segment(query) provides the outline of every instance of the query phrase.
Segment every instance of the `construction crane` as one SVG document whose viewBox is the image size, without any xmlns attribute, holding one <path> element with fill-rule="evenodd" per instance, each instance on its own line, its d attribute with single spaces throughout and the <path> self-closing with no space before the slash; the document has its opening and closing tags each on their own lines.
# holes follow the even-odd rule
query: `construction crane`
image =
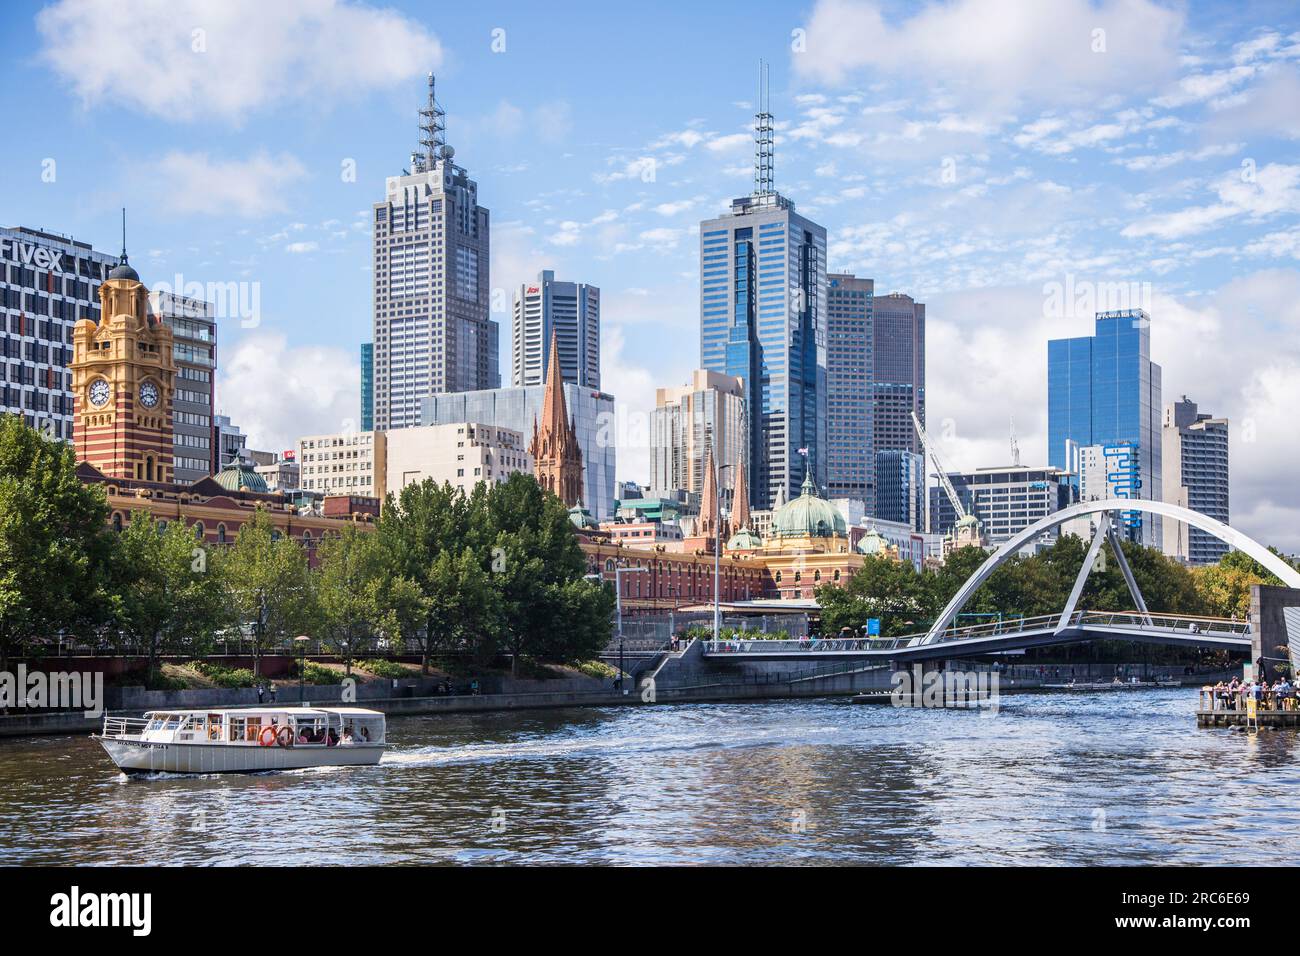
<svg viewBox="0 0 1300 956">
<path fill-rule="evenodd" d="M 979 519 L 973 514 L 967 512 L 948 476 L 947 471 L 918 416 L 913 410 L 911 414 L 913 424 L 926 453 L 935 467 L 940 485 L 944 491 L 957 515 L 958 520 L 954 526 L 953 542 L 955 546 L 970 544 L 983 545 Z"/>
</svg>

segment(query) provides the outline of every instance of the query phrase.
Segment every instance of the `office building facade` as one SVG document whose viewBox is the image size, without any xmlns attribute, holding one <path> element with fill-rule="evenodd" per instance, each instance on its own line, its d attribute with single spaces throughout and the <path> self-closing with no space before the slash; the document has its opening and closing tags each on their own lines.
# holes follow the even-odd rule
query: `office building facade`
<svg viewBox="0 0 1300 956">
<path fill-rule="evenodd" d="M 386 488 L 386 433 L 372 431 L 354 432 L 306 436 L 298 439 L 295 456 L 299 467 L 299 486 L 302 490 L 327 495 L 339 495 L 382 499 Z"/>
<path fill-rule="evenodd" d="M 437 484 L 447 483 L 469 494 L 479 482 L 499 483 L 516 473 L 532 473 L 532 460 L 527 451 L 523 433 L 516 430 L 473 422 L 397 429 L 386 436 L 385 491 L 396 496 L 407 485 L 431 479 Z"/>
<path fill-rule="evenodd" d="M 1150 316 L 1140 309 L 1097 313 L 1094 336 L 1054 340 L 1048 342 L 1048 403 L 1049 465 L 1081 474 L 1082 463 L 1070 460 L 1074 450 L 1099 446 L 1102 466 L 1115 475 L 1113 483 L 1120 496 L 1160 500 L 1162 495 L 1161 367 L 1150 359 Z M 1123 520 L 1125 533 L 1134 541 L 1154 548 L 1163 545 L 1160 518 L 1127 511 Z"/>
<path fill-rule="evenodd" d="M 849 274 L 830 274 L 828 278 L 827 337 L 827 497 L 856 499 L 873 508 L 875 495 L 875 468 L 873 414 L 874 340 L 873 317 L 874 281 Z"/>
<path fill-rule="evenodd" d="M 678 489 L 698 495 L 703 492 L 706 451 L 713 449 L 720 465 L 722 497 L 725 507 L 731 508 L 731 491 L 735 486 L 737 469 L 749 469 L 750 439 L 745 386 L 741 379 L 708 370 L 695 370 L 690 383 L 679 387 L 656 389 L 656 406 L 651 415 L 651 486 L 660 489 Z"/>
<path fill-rule="evenodd" d="M 975 515 L 981 523 L 981 530 L 988 545 L 999 545 L 1042 519 L 1072 503 L 1075 492 L 1070 473 L 1051 467 L 1011 466 L 983 468 L 967 472 L 947 472 L 948 477 L 966 513 Z M 940 535 L 950 534 L 957 523 L 957 514 L 943 488 L 929 488 L 932 529 Z M 1039 543 L 1050 543 L 1058 534 L 1053 531 L 1046 534 Z"/>
<path fill-rule="evenodd" d="M 925 509 L 924 493 L 925 485 L 924 461 L 921 455 L 900 449 L 887 449 L 876 453 L 876 491 L 874 505 L 874 516 L 879 519 L 903 524 L 915 531 L 924 531 Z"/>
<path fill-rule="evenodd" d="M 925 387 L 925 333 L 926 307 L 905 293 L 874 296 L 872 303 L 872 449 L 877 453 L 886 450 L 904 450 L 918 454 L 924 453 L 912 419 L 914 412 L 924 426 L 926 422 Z"/>
<path fill-rule="evenodd" d="M 90 245 L 59 234 L 19 227 L 0 229 L 0 412 L 21 415 L 27 423 L 52 438 L 71 442 L 73 436 L 74 402 L 69 364 L 72 360 L 72 331 L 77 320 L 100 321 L 99 287 L 119 257 L 94 250 Z"/>
<path fill-rule="evenodd" d="M 820 488 L 826 485 L 826 287 L 826 229 L 795 212 L 794 204 L 775 192 L 736 199 L 727 215 L 701 222 L 701 367 L 744 380 L 750 427 L 750 504 L 753 509 L 769 509 L 778 498 L 797 499 L 805 472 L 805 457 Z"/>
<path fill-rule="evenodd" d="M 565 383 L 563 389 L 566 409 L 574 425 L 583 463 L 583 503 L 594 519 L 600 522 L 609 519 L 613 513 L 616 494 L 616 437 L 615 398 L 608 394 Z M 543 414 L 545 385 L 493 389 L 431 396 L 422 402 L 421 425 L 437 425 L 475 423 L 513 430 L 530 437 Z"/>
<path fill-rule="evenodd" d="M 600 289 L 590 284 L 556 280 L 552 270 L 539 272 L 537 281 L 520 286 L 515 290 L 512 309 L 511 346 L 511 386 L 543 385 L 550 358 L 549 351 L 553 337 L 557 341 L 563 381 L 600 391 Z"/>
<path fill-rule="evenodd" d="M 1181 400 L 1165 406 L 1162 430 L 1163 454 L 1163 499 L 1206 515 L 1225 524 L 1229 524 L 1229 423 L 1227 419 L 1200 412 L 1196 403 L 1183 396 Z M 1212 535 L 1181 522 L 1166 518 L 1163 524 L 1163 550 L 1166 555 L 1191 564 L 1216 564 L 1229 549 L 1228 545 Z"/>
<path fill-rule="evenodd" d="M 428 395 L 498 387 L 499 325 L 489 317 L 489 212 L 478 203 L 477 184 L 454 160 L 455 151 L 443 141 L 442 111 L 435 101 L 430 74 L 428 106 L 422 112 L 421 153 L 411 154 L 411 172 L 386 179 L 384 199 L 373 206 L 373 322 L 374 427 L 380 431 L 419 425 L 420 402 Z"/>
<path fill-rule="evenodd" d="M 153 291 L 149 298 L 151 312 L 173 330 L 173 351 L 176 367 L 176 385 L 173 404 L 174 480 L 179 483 L 193 482 L 219 471 L 223 463 L 218 460 L 218 442 L 213 420 L 215 371 L 217 362 L 217 326 L 213 304 L 201 300 L 164 291 Z"/>
</svg>

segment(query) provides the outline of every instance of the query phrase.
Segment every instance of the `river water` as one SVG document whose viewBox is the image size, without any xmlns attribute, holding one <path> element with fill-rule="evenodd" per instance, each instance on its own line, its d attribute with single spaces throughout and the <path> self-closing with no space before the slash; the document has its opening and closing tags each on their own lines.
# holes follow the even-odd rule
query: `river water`
<svg viewBox="0 0 1300 956">
<path fill-rule="evenodd" d="M 1300 852 L 1300 737 L 1295 730 L 1240 731 L 1196 728 L 1194 690 L 1004 695 L 997 717 L 970 711 L 904 709 L 821 700 L 557 710 L 393 718 L 388 725 L 392 747 L 378 767 L 310 770 L 275 774 L 126 779 L 92 741 L 81 736 L 0 741 L 0 860 L 9 864 L 581 864 L 1031 864 L 1224 863 L 1295 859 Z"/>
</svg>

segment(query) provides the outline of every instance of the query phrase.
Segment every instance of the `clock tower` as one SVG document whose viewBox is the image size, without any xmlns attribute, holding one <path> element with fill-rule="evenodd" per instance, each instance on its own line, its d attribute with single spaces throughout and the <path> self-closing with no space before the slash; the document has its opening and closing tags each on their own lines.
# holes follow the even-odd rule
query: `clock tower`
<svg viewBox="0 0 1300 956">
<path fill-rule="evenodd" d="M 72 390 L 74 398 L 74 442 L 78 458 L 92 465 L 109 478 L 164 483 L 173 481 L 173 437 L 172 408 L 175 373 L 172 330 L 160 319 L 149 315 L 148 291 L 129 263 L 124 245 L 120 260 L 100 286 L 101 318 L 98 324 L 88 319 L 77 322 L 73 333 Z"/>
</svg>

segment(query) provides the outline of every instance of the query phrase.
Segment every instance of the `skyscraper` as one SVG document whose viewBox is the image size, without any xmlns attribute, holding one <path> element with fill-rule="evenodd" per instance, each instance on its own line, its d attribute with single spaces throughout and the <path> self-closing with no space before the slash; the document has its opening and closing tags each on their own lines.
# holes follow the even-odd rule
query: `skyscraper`
<svg viewBox="0 0 1300 956">
<path fill-rule="evenodd" d="M 589 284 L 556 280 L 552 270 L 539 272 L 537 281 L 521 286 L 514 292 L 511 335 L 511 385 L 542 385 L 550 358 L 548 352 L 553 334 L 557 338 L 563 380 L 586 388 L 600 390 L 600 289 Z"/>
<path fill-rule="evenodd" d="M 1116 463 L 1107 470 L 1127 476 L 1118 487 L 1122 496 L 1162 500 L 1161 367 L 1150 360 L 1150 317 L 1140 309 L 1097 313 L 1094 336 L 1054 340 L 1048 342 L 1048 406 L 1049 464 L 1078 474 L 1080 465 L 1073 447 L 1102 446 L 1102 455 Z M 1131 539 L 1154 548 L 1163 544 L 1160 518 L 1129 511 L 1124 516 L 1125 531 Z"/>
<path fill-rule="evenodd" d="M 695 370 L 690 383 L 676 388 L 656 389 L 656 406 L 651 416 L 651 487 L 660 490 L 680 489 L 694 493 L 702 493 L 705 481 L 705 457 L 711 450 L 722 469 L 722 501 L 731 508 L 731 497 L 726 489 L 735 486 L 740 470 L 748 467 L 750 448 L 745 384 L 741 379 L 708 370 Z"/>
<path fill-rule="evenodd" d="M 924 451 L 911 418 L 913 412 L 926 425 L 925 396 L 925 306 L 908 295 L 896 292 L 874 297 L 872 305 L 872 447 L 876 453 L 886 450 L 899 449 L 923 455 Z"/>
<path fill-rule="evenodd" d="M 1201 513 L 1224 523 L 1229 523 L 1229 424 L 1227 419 L 1200 412 L 1196 403 L 1183 396 L 1181 400 L 1165 406 L 1162 434 L 1163 446 L 1163 499 Z M 1163 523 L 1163 549 L 1165 554 L 1193 564 L 1215 564 L 1229 549 L 1226 543 L 1183 522 L 1165 519 Z"/>
<path fill-rule="evenodd" d="M 179 483 L 189 483 L 218 472 L 224 463 L 219 458 L 213 419 L 217 326 L 212 303 L 166 291 L 153 291 L 149 295 L 150 311 L 173 330 L 173 351 L 176 367 L 176 385 L 173 407 L 173 480 Z"/>
<path fill-rule="evenodd" d="M 925 507 L 925 475 L 922 455 L 901 449 L 885 449 L 877 452 L 875 461 L 876 483 L 874 515 L 877 519 L 903 524 L 915 531 L 923 530 Z"/>
<path fill-rule="evenodd" d="M 50 437 L 70 441 L 73 437 L 74 403 L 69 366 L 72 359 L 71 337 L 74 324 L 81 319 L 100 320 L 99 287 L 103 279 L 118 261 L 118 257 L 93 250 L 90 245 L 59 234 L 19 227 L 0 229 L 0 360 L 0 412 L 22 415 L 28 424 L 40 429 Z"/>
<path fill-rule="evenodd" d="M 499 387 L 499 328 L 489 315 L 489 212 L 477 202 L 477 185 L 454 160 L 455 150 L 445 143 L 444 113 L 435 99 L 433 74 L 428 75 L 428 104 L 420 111 L 421 151 L 411 154 L 411 169 L 386 180 L 386 198 L 373 206 L 374 366 L 374 426 L 381 430 L 419 425 L 421 400 L 431 394 Z"/>
<path fill-rule="evenodd" d="M 373 343 L 363 343 L 360 348 L 360 431 L 372 431 L 374 418 L 374 348 Z"/>
<path fill-rule="evenodd" d="M 827 337 L 827 475 L 826 490 L 828 498 L 850 498 L 863 501 L 869 510 L 875 504 L 875 462 L 873 434 L 873 307 L 874 281 L 849 274 L 829 274 L 828 279 Z"/>
<path fill-rule="evenodd" d="M 794 204 L 775 190 L 773 179 L 773 118 L 764 102 L 756 116 L 755 184 L 752 195 L 733 200 L 728 214 L 701 222 L 701 368 L 744 379 L 750 426 L 750 505 L 756 509 L 769 509 L 778 496 L 796 498 L 805 475 L 805 454 L 818 487 L 826 487 L 826 304 L 827 298 L 826 229 L 795 212 Z"/>
</svg>

